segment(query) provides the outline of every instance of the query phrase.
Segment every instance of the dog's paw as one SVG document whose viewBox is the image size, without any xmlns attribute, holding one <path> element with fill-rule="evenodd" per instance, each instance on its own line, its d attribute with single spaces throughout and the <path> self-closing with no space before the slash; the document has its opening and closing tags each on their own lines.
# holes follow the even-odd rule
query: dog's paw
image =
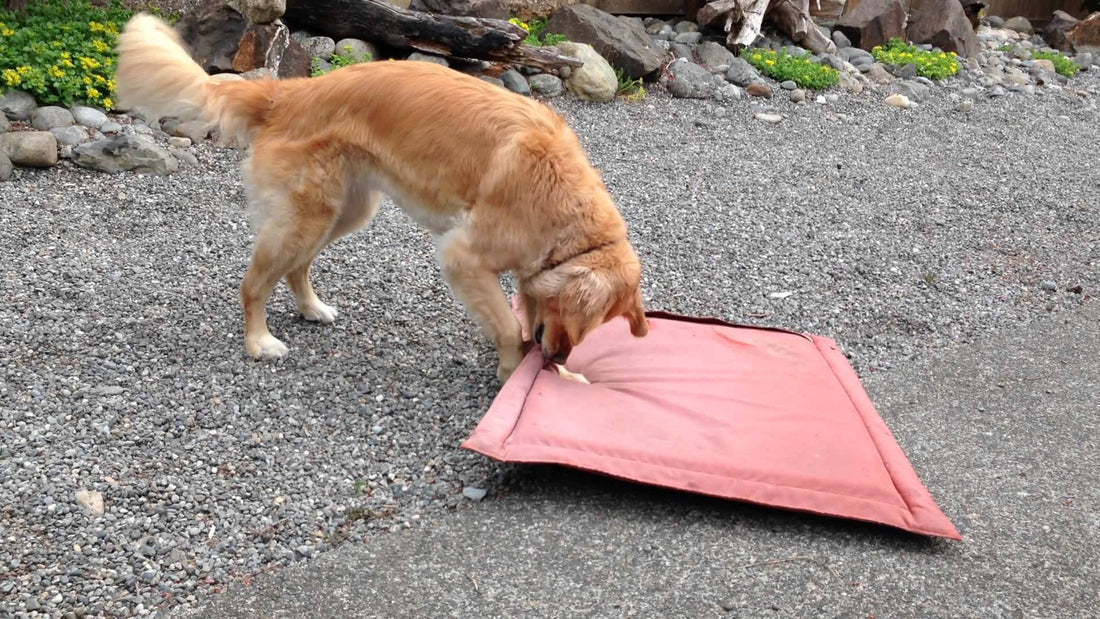
<svg viewBox="0 0 1100 619">
<path fill-rule="evenodd" d="M 289 350 L 285 344 L 270 334 L 266 334 L 252 339 L 246 339 L 246 349 L 249 355 L 255 359 L 276 359 L 285 356 Z"/>
<path fill-rule="evenodd" d="M 326 324 L 331 323 L 335 320 L 338 314 L 337 309 L 320 301 L 315 301 L 312 305 L 299 307 L 300 314 L 307 320 L 324 323 Z"/>
</svg>

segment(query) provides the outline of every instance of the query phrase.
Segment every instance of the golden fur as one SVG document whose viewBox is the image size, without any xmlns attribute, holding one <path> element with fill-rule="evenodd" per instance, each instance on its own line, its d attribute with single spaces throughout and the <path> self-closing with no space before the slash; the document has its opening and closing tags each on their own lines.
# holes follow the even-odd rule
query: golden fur
<svg viewBox="0 0 1100 619">
<path fill-rule="evenodd" d="M 625 223 L 575 135 L 560 116 L 538 102 L 445 67 L 425 62 L 391 61 L 352 65 L 316 78 L 233 81 L 211 78 L 192 60 L 174 31 L 154 16 L 137 14 L 118 38 L 117 96 L 121 105 L 152 117 L 197 116 L 215 125 L 223 135 L 252 149 L 242 169 L 257 237 L 253 256 L 241 286 L 246 351 L 254 357 L 280 357 L 288 348 L 268 331 L 264 309 L 274 286 L 284 277 L 305 319 L 331 322 L 337 311 L 319 300 L 311 287 L 309 271 L 313 259 L 327 244 L 369 223 L 384 193 L 435 237 L 439 263 L 450 288 L 494 342 L 499 356 L 498 376 L 505 381 L 524 356 L 521 328 L 499 283 L 499 273 L 511 270 L 517 279 L 529 329 L 547 357 L 563 364 L 569 353 L 592 329 L 617 316 L 626 316 L 633 334 L 642 338 L 648 329 L 639 288 L 641 266 L 627 238 Z"/>
</svg>

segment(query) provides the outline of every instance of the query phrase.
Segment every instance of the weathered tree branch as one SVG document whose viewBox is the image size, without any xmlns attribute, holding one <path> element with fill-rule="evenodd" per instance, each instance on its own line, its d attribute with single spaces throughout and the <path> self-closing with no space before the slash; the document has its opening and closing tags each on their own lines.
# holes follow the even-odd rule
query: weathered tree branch
<svg viewBox="0 0 1100 619">
<path fill-rule="evenodd" d="M 357 38 L 383 44 L 393 48 L 414 50 L 448 56 L 505 62 L 548 70 L 565 66 L 578 67 L 583 64 L 580 60 L 559 54 L 552 50 L 523 44 L 527 32 L 505 20 L 440 15 L 401 8 L 383 0 L 288 0 L 282 20 L 288 24 L 336 39 Z"/>
<path fill-rule="evenodd" d="M 720 23 L 727 33 L 727 47 L 736 52 L 754 43 L 759 36 L 765 18 L 774 23 L 797 43 L 816 53 L 837 51 L 835 44 L 820 32 L 810 17 L 808 0 L 714 0 L 697 11 L 697 20 L 700 26 L 709 27 Z"/>
</svg>

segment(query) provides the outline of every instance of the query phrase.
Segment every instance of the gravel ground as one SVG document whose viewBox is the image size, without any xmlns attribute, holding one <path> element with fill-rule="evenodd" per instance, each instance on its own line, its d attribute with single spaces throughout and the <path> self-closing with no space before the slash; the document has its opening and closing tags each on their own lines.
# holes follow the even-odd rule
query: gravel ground
<svg viewBox="0 0 1100 619">
<path fill-rule="evenodd" d="M 421 523 L 466 503 L 461 491 L 499 476 L 499 466 L 458 448 L 495 396 L 495 356 L 441 282 L 428 237 L 387 202 L 372 227 L 326 251 L 315 270 L 318 294 L 342 312 L 333 326 L 300 321 L 285 287 L 279 288 L 268 309 L 272 331 L 292 348 L 290 356 L 274 364 L 254 362 L 244 356 L 237 289 L 251 249 L 235 152 L 196 146 L 199 165 L 167 178 L 96 174 L 64 165 L 48 171 L 19 170 L 0 192 L 0 242 L 6 262 L 0 285 L 0 560 L 0 611 L 132 615 L 190 603 L 196 593 L 314 556 L 338 544 Z M 958 113 L 945 97 L 908 111 L 885 107 L 879 95 L 845 96 L 835 105 L 771 103 L 787 119 L 775 125 L 753 119 L 750 104 L 674 100 L 656 91 L 642 104 L 587 105 L 568 98 L 554 101 L 575 126 L 625 214 L 646 269 L 644 287 L 651 308 L 812 331 L 838 339 L 862 375 L 1087 302 L 1100 284 L 1100 238 L 1097 98 L 1062 92 L 979 101 L 972 113 Z M 82 488 L 103 494 L 105 513 L 100 519 L 86 515 L 73 496 Z M 1086 74 L 1074 82 L 1097 93 L 1100 79 Z"/>
</svg>

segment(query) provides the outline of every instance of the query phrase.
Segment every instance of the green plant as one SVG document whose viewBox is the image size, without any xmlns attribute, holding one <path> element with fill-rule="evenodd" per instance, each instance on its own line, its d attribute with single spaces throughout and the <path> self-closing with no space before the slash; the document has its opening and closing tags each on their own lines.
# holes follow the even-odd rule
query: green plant
<svg viewBox="0 0 1100 619">
<path fill-rule="evenodd" d="M 34 95 L 40 103 L 68 106 L 77 103 L 96 105 L 108 110 L 113 109 L 114 79 L 116 58 L 115 42 L 120 28 L 133 14 L 118 0 L 112 0 L 108 7 L 94 7 L 89 0 L 38 0 L 20 11 L 0 11 L 0 90 L 22 90 Z"/>
<path fill-rule="evenodd" d="M 1076 63 L 1059 52 L 1031 51 L 1031 57 L 1036 60 L 1044 59 L 1052 62 L 1055 68 L 1056 72 L 1068 78 L 1073 78 L 1080 69 Z"/>
<path fill-rule="evenodd" d="M 534 46 L 553 46 L 568 40 L 565 35 L 553 33 L 544 33 L 548 24 L 548 20 L 544 18 L 537 18 L 527 22 L 522 21 L 512 16 L 508 21 L 526 31 L 528 33 L 523 43 Z"/>
<path fill-rule="evenodd" d="M 642 79 L 638 78 L 629 78 L 621 67 L 615 70 L 618 84 L 617 90 L 617 94 L 631 101 L 639 101 L 645 99 L 646 93 Z"/>
<path fill-rule="evenodd" d="M 886 46 L 876 46 L 871 49 L 872 55 L 877 62 L 898 66 L 915 65 L 917 74 L 935 80 L 940 80 L 956 74 L 959 70 L 959 66 L 955 52 L 927 51 L 907 43 L 903 39 L 895 37 L 889 40 Z"/>
<path fill-rule="evenodd" d="M 344 46 L 345 54 L 339 55 L 334 53 L 328 61 L 330 66 L 327 69 L 322 66 L 319 58 L 313 58 L 311 66 L 311 76 L 316 77 L 340 68 L 363 62 L 368 62 L 372 60 L 372 54 L 366 53 L 361 57 L 354 55 L 352 46 Z"/>
<path fill-rule="evenodd" d="M 831 67 L 810 60 L 808 54 L 792 55 L 783 50 L 778 52 L 761 48 L 746 48 L 741 53 L 742 57 L 759 71 L 770 77 L 779 81 L 792 80 L 801 87 L 817 90 L 824 90 L 839 83 L 839 71 Z"/>
</svg>

